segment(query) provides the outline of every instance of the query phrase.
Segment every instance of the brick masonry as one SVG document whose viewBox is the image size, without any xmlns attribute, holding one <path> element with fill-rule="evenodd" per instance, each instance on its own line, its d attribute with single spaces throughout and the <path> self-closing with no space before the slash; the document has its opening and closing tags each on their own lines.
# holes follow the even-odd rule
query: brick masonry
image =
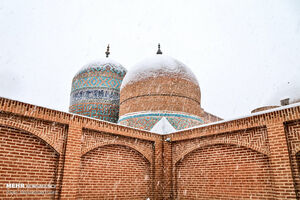
<svg viewBox="0 0 300 200">
<path fill-rule="evenodd" d="M 0 97 L 0 199 L 145 199 L 212 199 L 299 199 L 300 121 L 300 106 L 286 107 L 282 109 L 225 122 L 221 122 L 181 131 L 167 135 L 160 135 L 103 121 L 53 110 L 7 99 Z M 54 185 L 54 188 L 22 188 L 21 184 L 30 185 Z M 20 194 L 20 191 L 29 191 L 36 194 Z M 171 142 L 166 142 L 165 138 L 170 138 Z M 44 194 L 36 193 L 44 190 Z"/>
<path fill-rule="evenodd" d="M 158 121 L 160 121 L 164 116 L 168 122 L 177 130 L 181 130 L 184 129 L 189 128 L 203 124 L 204 122 L 201 118 L 197 116 L 193 116 L 189 114 L 183 113 L 174 113 L 166 111 L 158 112 L 148 112 L 134 113 L 130 115 L 126 116 L 123 116 L 123 117 L 119 119 L 119 124 L 127 126 L 141 129 L 150 131 L 155 125 Z"/>
<path fill-rule="evenodd" d="M 99 197 L 106 199 L 128 199 L 129 197 L 133 199 L 146 199 L 146 197 L 151 197 L 152 187 L 152 172 L 149 161 L 141 154 L 135 150 L 126 146 L 116 145 L 106 145 L 89 152 L 81 157 L 80 178 L 78 195 L 79 193 L 79 199 L 99 199 Z"/>
<path fill-rule="evenodd" d="M 144 79 L 141 81 L 126 85 L 121 91 L 120 98 L 120 117 L 128 113 L 131 113 L 145 111 L 165 111 L 163 110 L 188 113 L 193 115 L 200 116 L 201 112 L 201 95 L 199 86 L 191 82 L 181 78 L 157 77 L 153 77 L 148 79 Z"/>
<path fill-rule="evenodd" d="M 223 144 L 216 144 L 200 148 L 190 153 L 182 160 L 175 164 L 175 177 L 176 183 L 175 188 L 177 199 L 236 199 L 272 199 L 272 184 L 269 165 L 269 161 L 267 156 L 253 150 L 233 145 Z"/>
<path fill-rule="evenodd" d="M 1 177 L 0 181 L 1 187 L 0 197 L 13 198 L 17 197 L 25 199 L 50 199 L 54 198 L 55 188 L 43 188 L 39 189 L 33 188 L 10 188 L 5 185 L 11 183 L 30 185 L 45 184 L 56 184 L 58 176 L 57 170 L 59 159 L 59 154 L 49 145 L 37 137 L 27 132 L 12 128 L 3 126 L 0 126 L 0 155 Z M 46 194 L 25 194 L 30 191 L 35 192 L 42 191 Z"/>
<path fill-rule="evenodd" d="M 205 111 L 201 108 L 201 94 L 199 85 L 180 77 L 180 75 L 174 76 L 160 76 L 142 79 L 133 83 L 127 84 L 122 88 L 120 95 L 120 117 L 118 123 L 123 125 L 150 131 L 156 123 L 166 114 L 166 118 L 169 122 L 176 130 L 180 130 L 211 122 L 220 121 L 220 118 Z"/>
</svg>

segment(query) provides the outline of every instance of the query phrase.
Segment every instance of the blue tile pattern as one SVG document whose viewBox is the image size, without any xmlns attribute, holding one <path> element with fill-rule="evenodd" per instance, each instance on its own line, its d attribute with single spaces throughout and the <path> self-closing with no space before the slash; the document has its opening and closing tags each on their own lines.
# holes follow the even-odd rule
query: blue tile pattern
<svg viewBox="0 0 300 200">
<path fill-rule="evenodd" d="M 71 100 L 70 104 L 72 105 L 80 103 L 95 102 L 109 103 L 109 102 L 114 105 L 119 105 L 119 91 L 117 90 L 112 89 L 108 88 L 95 88 L 91 89 L 87 88 L 89 89 L 83 89 L 75 91 L 71 93 Z"/>
<path fill-rule="evenodd" d="M 70 98 L 70 105 L 69 110 L 70 112 L 108 121 L 116 123 L 118 120 L 119 113 L 120 91 L 120 87 L 123 79 L 126 73 L 126 69 L 121 66 L 110 63 L 104 63 L 100 65 L 96 63 L 92 63 L 76 74 L 73 79 Z"/>
<path fill-rule="evenodd" d="M 137 114 L 129 116 L 122 117 L 119 119 L 119 123 L 123 125 L 129 126 L 146 130 L 151 130 L 156 123 L 163 117 L 165 117 L 176 130 L 179 130 L 199 125 L 204 123 L 204 121 L 199 117 L 188 115 L 187 115 L 180 113 L 139 113 L 141 114 Z"/>
<path fill-rule="evenodd" d="M 116 105 L 93 103 L 81 103 L 81 104 L 70 106 L 70 112 L 77 114 L 80 114 L 86 116 L 95 118 L 112 122 L 117 122 L 118 120 L 119 111 L 119 107 L 120 106 Z"/>
<path fill-rule="evenodd" d="M 106 63 L 102 65 L 97 65 L 97 63 L 93 64 L 90 65 L 93 67 L 87 68 L 85 69 L 80 71 L 77 75 L 79 75 L 87 73 L 95 73 L 99 72 L 103 74 L 104 73 L 112 73 L 117 75 L 121 77 L 124 77 L 126 73 L 126 71 L 121 65 L 119 66 L 116 65 L 111 63 Z"/>
<path fill-rule="evenodd" d="M 113 77 L 99 76 L 95 76 L 93 77 L 84 77 L 76 78 L 73 82 L 72 87 L 72 91 L 81 90 L 79 89 L 86 88 L 102 87 L 105 88 L 113 88 L 118 90 L 120 88 L 122 81 L 121 79 L 111 78 Z"/>
</svg>

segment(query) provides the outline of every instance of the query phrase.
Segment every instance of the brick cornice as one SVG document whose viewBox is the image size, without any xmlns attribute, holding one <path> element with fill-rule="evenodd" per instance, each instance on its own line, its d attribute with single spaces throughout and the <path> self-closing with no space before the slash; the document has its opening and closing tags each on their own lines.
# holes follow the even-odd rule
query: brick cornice
<svg viewBox="0 0 300 200">
<path fill-rule="evenodd" d="M 185 130 L 170 134 L 169 137 L 174 141 L 178 141 L 191 139 L 206 136 L 222 133 L 235 131 L 243 129 L 250 129 L 248 128 L 267 126 L 268 124 L 279 123 L 283 123 L 289 121 L 295 120 L 300 118 L 300 105 L 296 104 L 298 105 L 293 106 L 289 106 L 285 108 L 274 109 L 269 112 L 258 113 L 253 115 L 237 119 L 231 120 L 222 121 L 201 126 Z"/>
<path fill-rule="evenodd" d="M 64 112 L 42 107 L 22 102 L 1 97 L 0 98 L 0 111 L 8 113 L 12 113 L 16 115 L 22 116 L 29 117 L 42 120 L 55 122 L 63 124 L 78 124 L 84 128 L 91 129 L 96 129 L 100 131 L 109 132 L 113 134 L 122 135 L 126 136 L 150 141 L 154 141 L 162 136 L 157 134 L 142 130 L 131 128 L 116 124 L 111 123 L 104 121 L 78 115 Z"/>
</svg>

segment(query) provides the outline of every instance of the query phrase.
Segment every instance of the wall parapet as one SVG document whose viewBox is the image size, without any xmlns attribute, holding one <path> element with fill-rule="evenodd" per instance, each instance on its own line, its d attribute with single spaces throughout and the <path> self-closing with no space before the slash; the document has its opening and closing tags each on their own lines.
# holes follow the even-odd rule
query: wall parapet
<svg viewBox="0 0 300 200">
<path fill-rule="evenodd" d="M 195 127 L 175 132 L 167 135 L 174 141 L 186 140 L 204 136 L 213 135 L 221 133 L 235 131 L 243 129 L 246 129 L 254 127 L 259 127 L 266 126 L 269 124 L 281 122 L 282 123 L 295 120 L 300 118 L 300 103 L 296 104 L 279 108 L 276 108 L 266 112 L 260 112 L 253 114 L 249 116 L 245 116 L 240 118 L 229 120 L 220 121 L 213 123 L 202 125 Z"/>
<path fill-rule="evenodd" d="M 160 139 L 160 135 L 150 132 L 143 130 L 133 128 L 120 125 L 105 121 L 83 116 L 78 115 L 64 112 L 51 109 L 22 102 L 1 97 L 0 98 L 0 112 L 13 113 L 14 115 L 18 115 L 42 120 L 55 122 L 63 124 L 69 124 L 73 123 L 80 124 L 83 128 L 92 129 L 96 129 L 102 131 L 109 131 L 111 133 L 119 135 L 119 134 L 131 137 L 147 140 L 154 141 Z"/>
<path fill-rule="evenodd" d="M 235 119 L 211 123 L 165 135 L 159 135 L 151 132 L 78 115 L 50 109 L 0 97 L 0 134 L 2 130 L 0 141 L 0 154 L 3 163 L 10 159 L 11 165 L 20 166 L 17 162 L 21 159 L 28 167 L 30 173 L 35 173 L 39 170 L 38 166 L 31 166 L 32 157 L 26 154 L 48 145 L 57 152 L 57 159 L 48 164 L 56 175 L 51 181 L 57 185 L 57 193 L 53 199 L 76 199 L 87 194 L 80 193 L 80 174 L 82 170 L 82 161 L 88 166 L 87 170 L 91 170 L 96 173 L 108 173 L 91 159 L 83 159 L 87 155 L 97 155 L 106 159 L 108 170 L 116 170 L 113 175 L 117 176 L 101 183 L 114 186 L 116 180 L 133 183 L 133 178 L 146 183 L 144 190 L 151 199 L 174 199 L 183 195 L 214 195 L 218 192 L 234 199 L 249 199 L 254 190 L 258 196 L 266 187 L 270 188 L 265 193 L 267 199 L 286 199 L 300 196 L 300 181 L 298 177 L 300 161 L 300 103 L 250 115 Z M 135 166 L 131 164 L 132 155 L 137 155 L 136 160 L 146 159 L 149 164 L 142 166 L 135 162 Z M 139 177 L 132 176 L 129 172 L 134 172 L 136 166 L 140 167 Z M 0 175 L 5 177 L 9 168 L 0 168 Z M 211 183 L 203 178 L 209 178 L 217 175 L 219 187 L 215 187 L 216 179 L 209 179 Z M 241 191 L 245 191 L 246 185 L 249 192 L 238 194 L 236 188 L 241 187 Z M 25 136 L 33 138 L 30 144 L 23 141 Z M 230 188 L 224 193 L 222 186 L 237 185 Z M 19 180 L 14 171 L 10 174 L 15 180 Z M 119 165 L 119 158 L 123 159 L 124 163 L 129 165 Z M 90 179 L 86 179 L 93 187 L 97 185 Z M 98 196 L 96 191 L 91 190 L 89 195 Z M 188 191 L 185 188 L 187 183 L 192 184 Z M 0 193 L 6 191 L 6 188 L 0 188 Z M 190 180 L 185 182 L 178 181 L 179 175 L 181 180 Z M 39 141 L 41 145 L 36 144 L 32 141 Z M 261 174 L 266 182 L 260 180 Z M 288 187 L 288 194 L 283 188 Z M 229 171 L 233 174 L 227 177 Z M 212 196 L 206 199 L 212 199 L 216 196 Z M 5 181 L 13 180 L 8 177 Z M 253 189 L 254 184 L 258 189 Z M 125 170 L 122 166 L 128 166 Z M 248 185 L 243 183 L 247 180 Z M 41 161 L 46 158 L 41 157 Z"/>
</svg>

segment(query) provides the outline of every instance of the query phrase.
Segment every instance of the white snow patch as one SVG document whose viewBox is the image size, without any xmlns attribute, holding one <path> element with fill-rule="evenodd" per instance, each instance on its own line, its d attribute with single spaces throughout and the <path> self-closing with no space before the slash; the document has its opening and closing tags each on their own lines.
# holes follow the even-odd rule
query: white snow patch
<svg viewBox="0 0 300 200">
<path fill-rule="evenodd" d="M 151 132 L 157 133 L 162 135 L 167 134 L 178 131 L 169 123 L 169 121 L 164 117 L 162 117 L 159 122 L 156 123 L 150 131 Z"/>
<path fill-rule="evenodd" d="M 77 72 L 75 76 L 76 76 L 83 71 L 93 68 L 101 67 L 106 65 L 107 64 L 112 64 L 110 65 L 116 69 L 114 70 L 122 71 L 126 72 L 127 71 L 121 64 L 110 58 L 102 58 L 104 59 L 100 59 L 90 62 L 90 63 L 85 65 Z"/>
<path fill-rule="evenodd" d="M 198 85 L 198 82 L 196 77 L 190 69 L 185 65 L 179 61 L 169 56 L 163 55 L 154 55 L 156 56 L 149 57 L 138 63 L 130 70 L 129 71 L 124 78 L 121 87 L 121 89 L 127 85 L 145 79 L 153 77 L 164 76 L 179 77 L 186 80 L 191 81 L 197 85 Z"/>
</svg>

